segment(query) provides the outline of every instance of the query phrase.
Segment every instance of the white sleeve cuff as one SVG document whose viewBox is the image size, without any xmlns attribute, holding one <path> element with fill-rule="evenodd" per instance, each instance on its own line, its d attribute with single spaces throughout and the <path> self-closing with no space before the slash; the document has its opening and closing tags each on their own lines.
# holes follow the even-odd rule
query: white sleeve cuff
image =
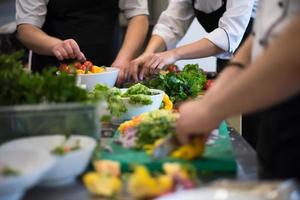
<svg viewBox="0 0 300 200">
<path fill-rule="evenodd" d="M 130 10 L 125 10 L 124 12 L 124 16 L 128 19 L 129 19 L 136 16 L 143 15 L 149 15 L 148 9 L 128 9 Z"/>
<path fill-rule="evenodd" d="M 44 21 L 45 20 L 34 17 L 28 17 L 26 18 L 17 18 L 16 23 L 17 25 L 24 24 L 30 24 L 35 26 L 39 28 L 41 28 L 43 26 L 44 22 Z"/>
<path fill-rule="evenodd" d="M 166 45 L 167 50 L 169 50 L 175 48 L 178 41 L 178 39 L 174 37 L 174 35 L 170 29 L 162 24 L 156 24 L 156 25 L 153 30 L 152 35 L 157 35 L 161 37 L 164 41 Z"/>
<path fill-rule="evenodd" d="M 227 52 L 232 53 L 233 53 L 233 50 L 230 48 L 229 37 L 225 29 L 221 28 L 217 28 L 211 32 L 204 37 L 209 40 L 217 46 Z"/>
</svg>

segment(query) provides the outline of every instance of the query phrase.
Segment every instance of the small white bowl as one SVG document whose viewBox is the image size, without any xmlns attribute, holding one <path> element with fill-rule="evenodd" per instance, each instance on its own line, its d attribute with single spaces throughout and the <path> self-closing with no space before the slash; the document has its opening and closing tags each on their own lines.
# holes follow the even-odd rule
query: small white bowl
<svg viewBox="0 0 300 200">
<path fill-rule="evenodd" d="M 122 98 L 124 102 L 127 109 L 127 112 L 122 115 L 121 119 L 124 120 L 128 120 L 143 113 L 149 112 L 159 109 L 163 99 L 164 93 L 164 91 L 155 89 L 150 89 L 151 91 L 157 93 L 156 95 L 151 95 L 151 97 L 152 103 L 148 105 L 135 104 L 131 104 L 129 101 L 129 97 L 124 97 Z M 127 90 L 127 88 L 125 88 L 120 90 L 122 91 L 120 92 L 125 93 Z"/>
<path fill-rule="evenodd" d="M 13 176 L 0 176 L 0 200 L 16 200 L 21 199 L 25 191 L 38 183 L 44 174 L 54 165 L 55 159 L 46 151 L 40 148 L 28 147 L 25 148 L 16 146 L 0 146 L 0 163 L 3 165 L 19 172 L 20 174 Z"/>
<path fill-rule="evenodd" d="M 112 67 L 107 67 L 105 72 L 100 73 L 88 74 L 78 74 L 77 77 L 77 81 L 79 85 L 85 85 L 87 90 L 90 91 L 94 89 L 95 85 L 99 83 L 104 84 L 105 84 L 109 87 L 113 87 L 114 86 L 118 76 L 119 70 L 118 68 Z"/>
<path fill-rule="evenodd" d="M 45 150 L 55 158 L 55 163 L 53 167 L 49 170 L 41 180 L 40 185 L 47 186 L 56 186 L 68 184 L 74 181 L 77 176 L 84 172 L 91 158 L 93 151 L 96 146 L 96 141 L 92 138 L 87 136 L 75 135 L 71 136 L 65 144 L 67 146 L 74 146 L 77 140 L 81 141 L 80 142 L 80 149 L 73 151 L 67 153 L 61 156 L 52 154 L 51 151 L 58 146 L 62 144 L 65 139 L 64 135 L 55 135 L 51 136 L 43 136 L 31 137 L 20 139 L 4 144 L 4 146 L 17 146 L 22 147 L 35 146 L 41 148 Z"/>
</svg>

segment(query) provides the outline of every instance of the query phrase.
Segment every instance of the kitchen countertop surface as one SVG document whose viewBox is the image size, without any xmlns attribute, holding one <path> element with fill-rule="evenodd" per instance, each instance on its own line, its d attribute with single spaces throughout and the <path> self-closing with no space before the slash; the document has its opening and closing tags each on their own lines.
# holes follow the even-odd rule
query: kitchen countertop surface
<svg viewBox="0 0 300 200">
<path fill-rule="evenodd" d="M 56 187 L 50 188 L 36 187 L 28 191 L 23 199 L 24 200 L 85 200 L 104 199 L 95 196 L 91 196 L 79 180 L 71 184 L 66 186 Z M 229 127 L 230 135 L 235 156 L 238 168 L 236 178 L 238 180 L 254 180 L 257 178 L 256 157 L 256 153 L 252 147 L 243 139 L 241 135 L 232 128 Z M 123 199 L 129 199 L 127 198 L 120 198 Z"/>
</svg>

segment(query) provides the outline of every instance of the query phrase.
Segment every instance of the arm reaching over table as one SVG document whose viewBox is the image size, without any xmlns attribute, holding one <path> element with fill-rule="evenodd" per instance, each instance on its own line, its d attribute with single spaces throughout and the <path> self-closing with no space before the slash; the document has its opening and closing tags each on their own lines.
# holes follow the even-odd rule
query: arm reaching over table
<svg viewBox="0 0 300 200">
<path fill-rule="evenodd" d="M 297 52 L 300 48 L 299 34 L 300 28 L 300 18 L 298 15 L 286 28 L 265 50 L 257 59 L 246 68 L 240 72 L 239 76 L 231 80 L 231 83 L 225 87 L 219 87 L 208 91 L 204 98 L 200 101 L 187 102 L 181 106 L 180 111 L 181 115 L 177 123 L 177 133 L 182 142 L 186 142 L 189 134 L 200 133 L 208 133 L 213 129 L 217 127 L 221 121 L 229 116 L 240 113 L 249 113 L 270 107 L 288 99 L 300 92 L 300 60 Z M 240 51 L 244 51 L 246 47 L 246 43 Z M 282 48 L 284 46 L 290 48 Z"/>
</svg>

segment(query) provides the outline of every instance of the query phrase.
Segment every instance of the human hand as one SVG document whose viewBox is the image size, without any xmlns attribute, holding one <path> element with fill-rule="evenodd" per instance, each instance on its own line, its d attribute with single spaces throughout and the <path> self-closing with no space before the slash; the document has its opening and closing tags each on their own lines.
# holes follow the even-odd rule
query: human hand
<svg viewBox="0 0 300 200">
<path fill-rule="evenodd" d="M 154 54 L 151 53 L 144 53 L 137 58 L 131 61 L 130 64 L 129 70 L 130 78 L 134 79 L 133 80 L 133 81 L 144 80 L 142 79 L 144 78 L 139 76 L 140 72 L 140 70 L 143 66 L 144 64 L 147 60 L 148 59 Z"/>
<path fill-rule="evenodd" d="M 116 81 L 117 85 L 123 84 L 122 83 L 127 80 L 129 75 L 130 61 L 127 59 L 121 59 L 117 58 L 111 65 L 113 67 L 119 68 L 120 71 L 119 72 L 117 82 Z"/>
<path fill-rule="evenodd" d="M 76 59 L 81 62 L 83 62 L 86 60 L 85 55 L 81 52 L 79 47 L 76 41 L 72 39 L 68 39 L 57 43 L 53 46 L 52 51 L 53 55 L 56 56 L 57 59 L 61 61 L 65 59 Z"/>
<path fill-rule="evenodd" d="M 143 79 L 144 75 L 149 73 L 152 74 L 156 72 L 154 71 L 161 69 L 165 66 L 169 64 L 171 64 L 177 61 L 178 59 L 178 57 L 175 50 L 169 50 L 171 51 L 167 51 L 159 53 L 152 54 L 148 56 L 139 74 L 140 79 Z"/>
<path fill-rule="evenodd" d="M 218 127 L 222 120 L 221 118 L 217 117 L 212 109 L 209 109 L 207 105 L 204 101 L 200 100 L 197 101 L 190 101 L 185 103 L 180 106 L 179 111 L 180 115 L 177 121 L 176 128 L 176 133 L 179 140 L 182 144 L 186 144 L 189 143 L 190 136 L 200 135 L 204 135 L 204 137 L 207 137 L 212 130 Z"/>
</svg>

